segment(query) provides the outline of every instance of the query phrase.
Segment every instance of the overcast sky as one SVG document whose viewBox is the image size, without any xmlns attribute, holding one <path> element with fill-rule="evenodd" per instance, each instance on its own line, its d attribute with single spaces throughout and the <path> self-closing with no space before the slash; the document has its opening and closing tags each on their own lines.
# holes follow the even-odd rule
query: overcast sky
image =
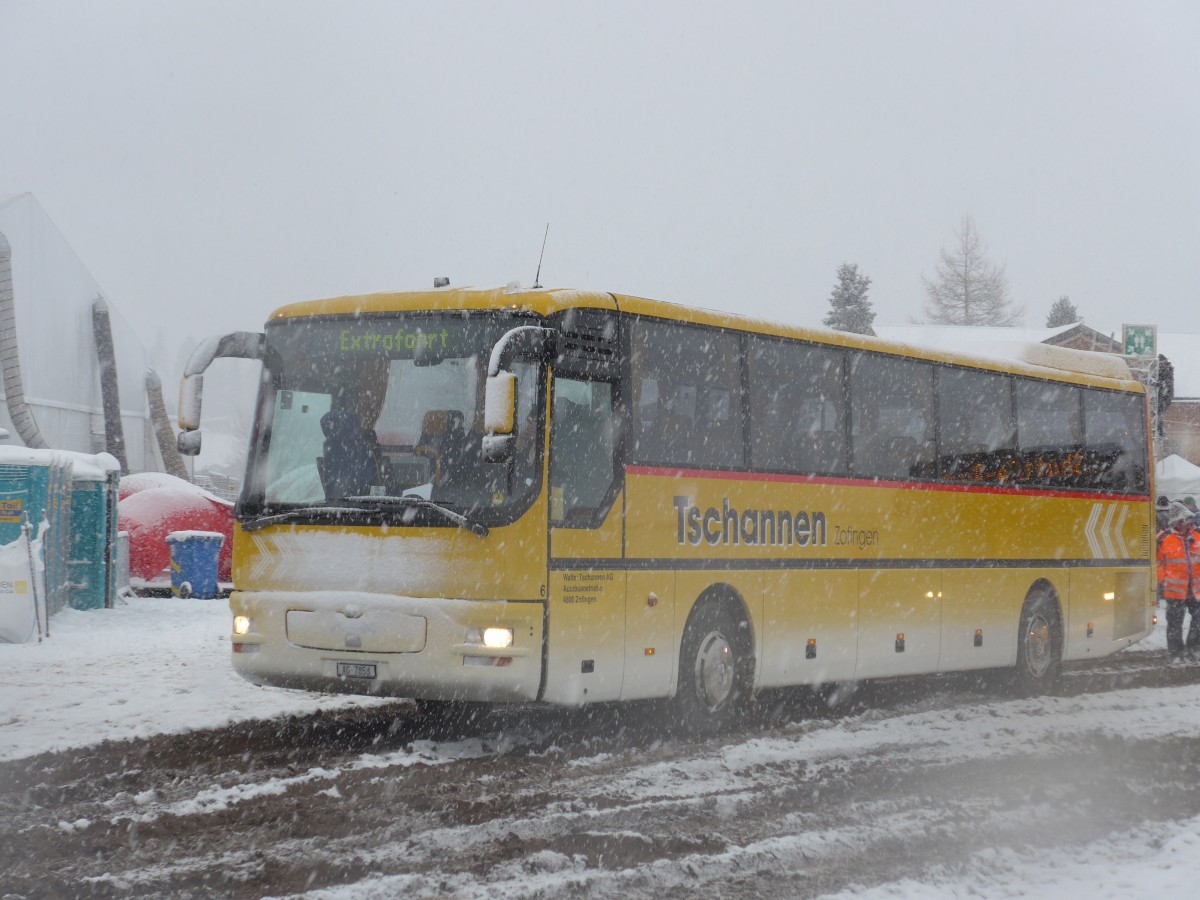
<svg viewBox="0 0 1200 900">
<path fill-rule="evenodd" d="M 1200 5 L 1193 0 L 1128 2 L 455 3 L 180 2 L 0 0 L 0 193 L 33 191 L 115 305 L 149 342 L 166 330 L 196 334 L 260 327 L 272 308 L 292 301 L 340 294 L 429 287 L 439 274 L 458 284 L 532 283 L 545 224 L 551 223 L 541 283 L 621 292 L 819 325 L 840 263 L 854 262 L 869 276 L 879 323 L 901 324 L 922 316 L 923 286 L 964 213 L 972 216 L 994 262 L 1006 264 L 1013 298 L 1039 327 L 1055 298 L 1067 293 L 1089 323 L 1106 330 L 1145 320 L 1172 331 L 1200 329 Z"/>
</svg>

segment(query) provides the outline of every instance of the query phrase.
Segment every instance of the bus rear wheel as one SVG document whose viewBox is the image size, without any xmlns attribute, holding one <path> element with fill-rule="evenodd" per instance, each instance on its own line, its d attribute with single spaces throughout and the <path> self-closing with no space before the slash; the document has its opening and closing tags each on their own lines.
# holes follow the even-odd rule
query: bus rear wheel
<svg viewBox="0 0 1200 900">
<path fill-rule="evenodd" d="M 1061 619 L 1057 604 L 1049 594 L 1039 591 L 1028 598 L 1023 607 L 1019 626 L 1015 683 L 1018 693 L 1026 696 L 1039 694 L 1051 688 L 1057 680 L 1061 667 L 1063 641 Z"/>
<path fill-rule="evenodd" d="M 693 612 L 686 626 L 681 645 L 679 683 L 675 701 L 676 721 L 685 731 L 698 735 L 714 734 L 727 727 L 734 721 L 744 706 L 749 693 L 749 668 L 750 656 L 746 648 L 745 623 L 724 604 L 710 600 L 703 601 Z"/>
</svg>

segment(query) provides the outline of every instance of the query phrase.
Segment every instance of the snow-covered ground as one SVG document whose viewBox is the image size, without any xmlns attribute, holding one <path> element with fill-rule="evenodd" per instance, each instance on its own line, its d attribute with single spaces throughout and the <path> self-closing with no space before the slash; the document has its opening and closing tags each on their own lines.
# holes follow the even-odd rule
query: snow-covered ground
<svg viewBox="0 0 1200 900">
<path fill-rule="evenodd" d="M 230 611 L 225 600 L 134 597 L 110 610 L 64 610 L 50 619 L 51 636 L 41 643 L 0 645 L 0 761 L 109 741 L 222 726 L 237 721 L 307 713 L 340 706 L 379 704 L 386 701 L 363 697 L 318 695 L 252 685 L 233 673 L 229 658 Z"/>
<path fill-rule="evenodd" d="M 41 643 L 0 646 L 0 762 L 43 752 L 198 728 L 210 728 L 240 720 L 300 714 L 342 706 L 379 704 L 387 701 L 343 696 L 319 696 L 249 685 L 233 673 L 228 660 L 229 613 L 225 601 L 134 598 L 112 610 L 65 611 L 51 620 L 52 636 Z M 838 897 L 877 900 L 884 898 L 1053 897 L 1080 895 L 1100 898 L 1191 897 L 1200 878 L 1200 817 L 1139 827 L 1063 855 L 1061 851 L 992 851 L 974 855 L 969 866 L 934 870 L 920 882 L 903 880 L 882 886 L 844 891 Z M 944 746 L 949 756 L 1001 743 L 1047 740 L 1046 729 L 1069 732 L 1083 720 L 1121 715 L 1122 726 L 1186 741 L 1200 741 L 1200 685 L 1160 690 L 1138 689 L 1083 697 L 1021 701 L 1045 706 L 1044 713 L 997 723 L 996 711 L 948 715 L 935 711 L 917 711 L 878 723 L 868 716 L 810 732 L 806 740 L 751 737 L 722 750 L 725 777 L 736 779 L 782 754 L 803 753 L 811 760 L 875 752 L 880 741 Z M 387 879 L 313 893 L 322 897 L 387 896 L 398 884 Z M 1149 639 L 1127 653 L 1163 651 L 1162 626 Z M 964 740 L 963 729 L 990 728 L 979 740 Z M 655 781 L 654 792 L 670 791 L 669 776 Z M 546 872 L 541 887 L 552 890 L 557 874 Z M 539 889 L 526 880 L 524 890 Z"/>
</svg>

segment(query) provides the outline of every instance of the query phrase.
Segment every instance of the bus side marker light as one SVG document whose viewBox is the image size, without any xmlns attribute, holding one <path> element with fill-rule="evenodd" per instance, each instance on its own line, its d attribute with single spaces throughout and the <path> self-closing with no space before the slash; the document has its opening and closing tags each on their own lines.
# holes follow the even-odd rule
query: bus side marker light
<svg viewBox="0 0 1200 900">
<path fill-rule="evenodd" d="M 655 592 L 650 592 L 647 598 L 647 607 L 656 607 L 658 603 L 658 598 Z"/>
<path fill-rule="evenodd" d="M 1103 596 L 1104 600 L 1109 601 L 1115 601 L 1115 592 L 1105 592 Z"/>
<path fill-rule="evenodd" d="M 982 629 L 976 629 L 974 636 L 974 647 L 983 647 L 983 634 Z"/>
<path fill-rule="evenodd" d="M 644 649 L 644 655 L 648 657 L 655 655 L 655 648 L 649 647 Z"/>
<path fill-rule="evenodd" d="M 901 633 L 896 634 L 895 648 L 895 652 L 900 653 L 905 651 L 905 635 Z"/>
<path fill-rule="evenodd" d="M 805 654 L 805 659 L 815 659 L 817 655 L 817 644 L 816 639 L 811 638 L 807 640 Z"/>
</svg>

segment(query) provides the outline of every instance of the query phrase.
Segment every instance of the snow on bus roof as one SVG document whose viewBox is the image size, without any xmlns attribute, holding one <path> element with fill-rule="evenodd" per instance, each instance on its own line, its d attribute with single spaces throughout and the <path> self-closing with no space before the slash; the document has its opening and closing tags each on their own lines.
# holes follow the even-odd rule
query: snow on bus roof
<svg viewBox="0 0 1200 900">
<path fill-rule="evenodd" d="M 879 338 L 909 346 L 963 354 L 971 357 L 1001 361 L 1006 364 L 1019 363 L 1045 370 L 1063 371 L 1118 380 L 1130 380 L 1132 376 L 1124 359 L 1112 354 L 1061 347 L 1046 343 L 1051 338 L 1077 327 L 1077 322 L 1054 328 L 1029 328 L 941 325 L 877 326 L 875 330 Z"/>
</svg>

